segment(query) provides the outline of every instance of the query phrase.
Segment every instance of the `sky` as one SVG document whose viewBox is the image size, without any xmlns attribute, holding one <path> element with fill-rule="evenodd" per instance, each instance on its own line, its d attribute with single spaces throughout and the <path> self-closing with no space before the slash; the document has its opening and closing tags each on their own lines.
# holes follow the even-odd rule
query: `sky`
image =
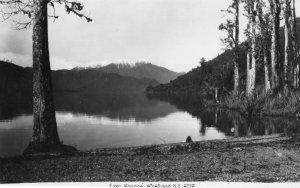
<svg viewBox="0 0 300 188">
<path fill-rule="evenodd" d="M 202 56 L 208 60 L 214 58 L 224 50 L 224 46 L 219 39 L 225 34 L 218 30 L 218 26 L 225 20 L 224 15 L 220 10 L 225 9 L 229 5 L 230 0 L 131 0 L 81 0 L 85 6 L 86 14 L 92 18 L 94 22 L 88 23 L 72 14 L 66 14 L 63 7 L 57 8 L 56 13 L 60 18 L 54 22 L 50 18 L 49 23 L 49 38 L 50 48 L 51 68 L 55 70 L 60 69 L 70 69 L 78 66 L 105 65 L 111 63 L 120 63 L 124 62 L 133 63 L 139 61 L 145 61 L 179 72 L 186 72 L 198 66 Z M 0 60 L 9 60 L 18 65 L 23 66 L 31 66 L 32 62 L 32 46 L 31 42 L 32 29 L 21 31 L 14 30 L 12 20 L 4 22 L 0 22 Z M 242 26 L 247 21 L 242 19 Z"/>
</svg>

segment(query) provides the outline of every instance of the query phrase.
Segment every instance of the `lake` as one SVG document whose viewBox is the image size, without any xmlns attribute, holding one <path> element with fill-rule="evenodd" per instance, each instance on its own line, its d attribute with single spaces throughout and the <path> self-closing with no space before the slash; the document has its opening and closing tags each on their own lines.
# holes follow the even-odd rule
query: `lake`
<svg viewBox="0 0 300 188">
<path fill-rule="evenodd" d="M 237 113 L 226 111 L 219 109 L 204 109 L 188 107 L 154 99 L 149 99 L 142 93 L 103 94 L 87 93 L 55 93 L 56 114 L 60 139 L 66 144 L 74 146 L 80 150 L 87 150 L 99 148 L 135 146 L 170 143 L 184 142 L 189 135 L 194 141 L 224 139 L 233 137 L 278 134 L 278 133 L 287 134 L 300 122 L 296 119 L 274 118 L 247 119 Z M 31 102 L 23 102 L 29 98 L 25 96 L 26 99 L 21 97 L 13 100 L 4 100 L 13 102 L 6 103 L 2 102 L 0 109 L 0 157 L 4 157 L 20 155 L 31 141 L 33 122 Z"/>
</svg>

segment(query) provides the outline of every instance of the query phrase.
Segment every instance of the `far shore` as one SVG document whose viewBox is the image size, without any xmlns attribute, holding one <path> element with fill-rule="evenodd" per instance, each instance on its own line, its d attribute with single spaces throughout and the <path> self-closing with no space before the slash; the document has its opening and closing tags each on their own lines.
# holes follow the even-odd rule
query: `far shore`
<svg viewBox="0 0 300 188">
<path fill-rule="evenodd" d="M 205 141 L 186 143 L 168 144 L 137 147 L 101 149 L 88 151 L 79 151 L 73 154 L 42 154 L 29 157 L 20 157 L 0 159 L 0 182 L 5 183 L 50 182 L 86 182 L 117 181 L 214 181 L 237 182 L 300 182 L 300 143 L 296 140 L 278 135 L 271 135 L 269 136 L 260 136 L 248 138 L 235 138 L 223 140 Z"/>
</svg>

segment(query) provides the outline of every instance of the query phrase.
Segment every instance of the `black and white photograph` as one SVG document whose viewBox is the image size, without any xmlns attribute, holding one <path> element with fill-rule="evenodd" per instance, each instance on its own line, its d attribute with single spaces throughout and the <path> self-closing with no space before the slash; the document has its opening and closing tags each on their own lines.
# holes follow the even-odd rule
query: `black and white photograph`
<svg viewBox="0 0 300 188">
<path fill-rule="evenodd" d="M 243 183 L 240 187 L 247 185 L 297 185 L 300 181 L 300 0 L 290 0 L 0 0 L 0 186 L 15 185 L 52 185 L 64 183 L 74 183 L 82 185 L 86 183 L 97 183 L 95 187 L 166 188 L 192 188 L 217 187 L 201 183 L 213 183 L 223 188 L 226 183 Z"/>
</svg>

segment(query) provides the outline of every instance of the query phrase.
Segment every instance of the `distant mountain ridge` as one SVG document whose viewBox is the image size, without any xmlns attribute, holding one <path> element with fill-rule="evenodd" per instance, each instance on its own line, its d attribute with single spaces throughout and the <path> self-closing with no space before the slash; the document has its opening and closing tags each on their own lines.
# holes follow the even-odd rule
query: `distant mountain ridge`
<svg viewBox="0 0 300 188">
<path fill-rule="evenodd" d="M 99 65 L 87 67 L 77 67 L 73 69 L 78 71 L 82 70 L 93 69 L 98 70 L 105 73 L 111 73 L 118 74 L 122 76 L 128 76 L 138 78 L 145 78 L 154 79 L 163 84 L 168 83 L 173 80 L 174 80 L 179 76 L 185 74 L 183 73 L 178 73 L 159 66 L 144 62 L 138 62 L 134 64 L 126 63 L 112 63 L 108 65 L 104 66 Z"/>
<path fill-rule="evenodd" d="M 156 80 L 144 78 L 145 79 L 139 79 L 131 77 L 127 77 L 121 76 L 117 74 L 108 73 L 104 73 L 97 70 L 88 69 L 86 70 L 64 70 L 52 71 L 53 87 L 55 91 L 69 91 L 98 92 L 104 93 L 117 92 L 144 92 L 147 86 L 152 85 L 154 86 L 159 84 Z M 0 61 L 0 98 L 9 95 L 21 94 L 25 93 L 31 95 L 32 91 L 32 68 L 24 68 L 14 64 Z"/>
<path fill-rule="evenodd" d="M 147 100 L 144 92 L 147 86 L 151 85 L 154 86 L 159 84 L 155 79 L 139 79 L 131 77 L 126 77 L 115 74 L 109 74 L 94 70 L 80 70 L 75 71 L 69 70 L 59 70 L 57 71 L 52 71 L 52 75 L 54 94 L 54 98 L 55 106 L 57 111 L 66 111 L 76 113 L 82 113 L 92 115 L 103 115 L 110 118 L 115 118 L 123 120 L 128 120 L 138 114 L 137 121 L 149 121 L 167 115 L 176 111 L 176 108 L 168 104 L 163 104 L 153 100 Z M 26 68 L 10 63 L 0 61 L 0 119 L 8 120 L 22 114 L 32 114 L 32 68 Z M 142 105 L 142 109 L 138 107 Z"/>
</svg>

